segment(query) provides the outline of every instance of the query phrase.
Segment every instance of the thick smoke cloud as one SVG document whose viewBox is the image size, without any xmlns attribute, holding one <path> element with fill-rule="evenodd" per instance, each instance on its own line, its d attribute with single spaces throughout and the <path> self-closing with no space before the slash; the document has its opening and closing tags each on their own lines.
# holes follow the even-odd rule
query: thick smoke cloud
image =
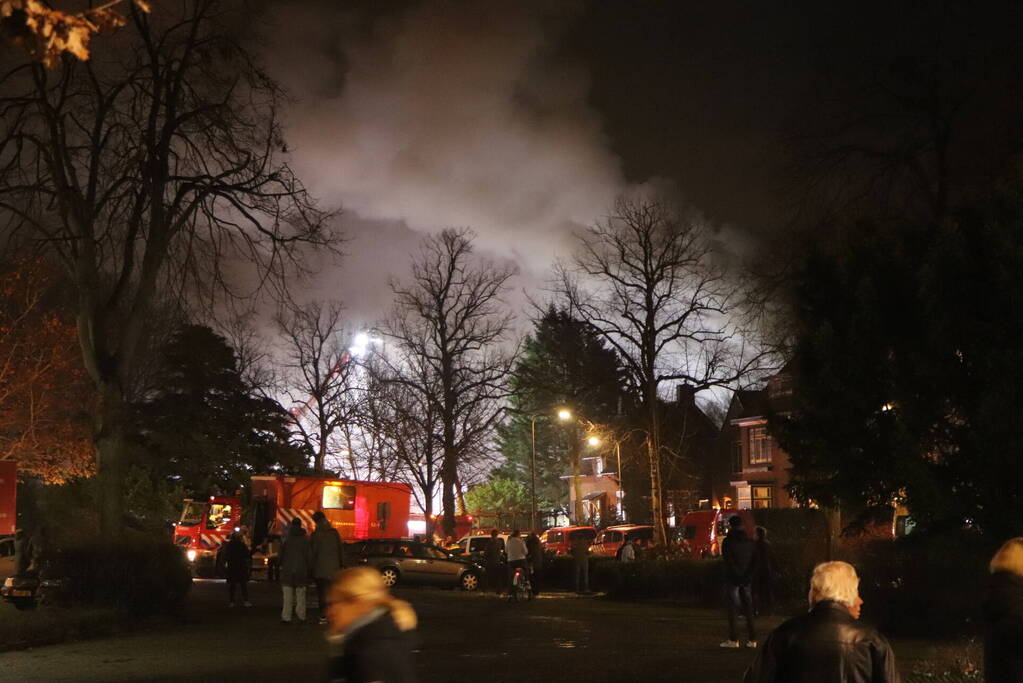
<svg viewBox="0 0 1023 683">
<path fill-rule="evenodd" d="M 276 33 L 271 46 L 271 70 L 296 99 L 285 114 L 287 135 L 300 176 L 324 203 L 341 205 L 350 217 L 358 217 L 353 256 L 372 221 L 402 222 L 414 231 L 433 231 L 450 226 L 470 226 L 478 232 L 482 247 L 517 261 L 527 271 L 539 276 L 556 252 L 565 250 L 572 228 L 590 224 L 605 213 L 622 185 L 619 161 L 609 150 L 598 116 L 587 103 L 588 72 L 559 52 L 557 40 L 574 15 L 563 3 L 428 1 L 385 13 L 375 9 L 345 10 L 336 3 L 295 7 L 291 2 L 274 21 Z M 409 253 L 404 243 L 392 264 L 398 269 Z"/>
</svg>

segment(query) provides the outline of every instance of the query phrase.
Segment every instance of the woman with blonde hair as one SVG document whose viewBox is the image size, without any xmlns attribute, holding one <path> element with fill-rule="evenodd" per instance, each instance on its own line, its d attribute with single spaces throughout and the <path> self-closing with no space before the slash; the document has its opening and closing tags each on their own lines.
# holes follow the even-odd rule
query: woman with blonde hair
<svg viewBox="0 0 1023 683">
<path fill-rule="evenodd" d="M 985 680 L 989 683 L 1018 683 L 1023 680 L 1023 537 L 1016 537 L 1005 542 L 992 558 L 989 568 L 991 573 L 987 600 L 984 609 L 986 625 L 985 642 Z"/>
<path fill-rule="evenodd" d="M 357 567 L 339 572 L 330 589 L 328 616 L 328 640 L 331 650 L 329 665 L 331 680 L 337 683 L 414 683 L 415 677 L 412 655 L 417 617 L 411 605 L 391 596 L 379 572 L 369 567 Z"/>
</svg>

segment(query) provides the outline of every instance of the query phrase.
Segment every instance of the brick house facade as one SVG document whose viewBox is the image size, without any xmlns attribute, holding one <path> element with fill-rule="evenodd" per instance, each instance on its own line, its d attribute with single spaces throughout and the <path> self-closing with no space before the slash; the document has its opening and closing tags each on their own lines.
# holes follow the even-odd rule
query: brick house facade
<svg viewBox="0 0 1023 683">
<path fill-rule="evenodd" d="M 785 488 L 789 481 L 789 458 L 771 435 L 768 425 L 768 415 L 783 414 L 791 409 L 792 393 L 790 377 L 784 370 L 769 379 L 765 388 L 758 390 L 739 390 L 734 393 L 719 437 L 717 462 L 712 477 L 710 500 L 711 506 L 736 509 L 794 507 L 798 504 L 791 498 Z"/>
</svg>

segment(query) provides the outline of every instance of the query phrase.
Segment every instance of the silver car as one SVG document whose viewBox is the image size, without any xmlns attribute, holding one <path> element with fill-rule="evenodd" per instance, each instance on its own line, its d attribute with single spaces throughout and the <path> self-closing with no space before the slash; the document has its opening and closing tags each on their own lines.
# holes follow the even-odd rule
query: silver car
<svg viewBox="0 0 1023 683">
<path fill-rule="evenodd" d="M 380 571 L 387 585 L 391 587 L 400 583 L 441 585 L 460 588 L 467 591 L 474 591 L 480 588 L 483 569 L 471 560 L 453 556 L 439 547 L 419 542 L 400 539 L 371 539 L 347 544 L 345 550 L 345 565 L 369 565 Z"/>
</svg>

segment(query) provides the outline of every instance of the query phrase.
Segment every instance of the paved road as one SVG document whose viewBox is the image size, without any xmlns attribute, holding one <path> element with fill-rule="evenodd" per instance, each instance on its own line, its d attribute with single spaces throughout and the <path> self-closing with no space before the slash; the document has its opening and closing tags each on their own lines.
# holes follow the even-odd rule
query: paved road
<svg viewBox="0 0 1023 683">
<path fill-rule="evenodd" d="M 719 611 L 617 602 L 556 592 L 527 604 L 512 604 L 493 596 L 438 589 L 404 589 L 398 594 L 413 603 L 420 617 L 418 667 L 422 683 L 470 681 L 476 683 L 665 681 L 702 683 L 737 682 L 754 654 L 749 649 L 723 650 L 717 647 L 725 632 L 725 620 Z M 265 583 L 252 584 L 253 608 L 227 608 L 224 582 L 203 580 L 194 585 L 188 614 L 181 620 L 114 637 L 0 654 L 0 681 L 193 681 L 205 683 L 244 681 L 282 681 L 288 683 L 323 680 L 324 645 L 322 628 L 315 625 L 315 608 L 309 624 L 284 626 L 279 623 L 279 588 Z M 904 674 L 927 662 L 956 659 L 962 651 L 958 644 L 901 640 L 894 643 Z M 759 625 L 766 634 L 779 620 Z"/>
<path fill-rule="evenodd" d="M 527 604 L 511 604 L 491 596 L 436 589 L 406 589 L 399 594 L 412 602 L 420 616 L 421 648 L 416 660 L 423 681 L 521 682 L 526 681 L 737 681 L 752 655 L 748 650 L 724 651 L 717 648 L 725 621 L 713 612 L 648 605 L 626 604 L 556 593 Z M 189 614 L 180 622 L 112 638 L 65 644 L 0 655 L 0 681 L 286 681 L 290 683 L 322 680 L 324 649 L 321 627 L 279 624 L 279 593 L 274 585 L 253 584 L 253 608 L 226 608 L 223 582 L 205 581 L 194 585 Z"/>
</svg>

